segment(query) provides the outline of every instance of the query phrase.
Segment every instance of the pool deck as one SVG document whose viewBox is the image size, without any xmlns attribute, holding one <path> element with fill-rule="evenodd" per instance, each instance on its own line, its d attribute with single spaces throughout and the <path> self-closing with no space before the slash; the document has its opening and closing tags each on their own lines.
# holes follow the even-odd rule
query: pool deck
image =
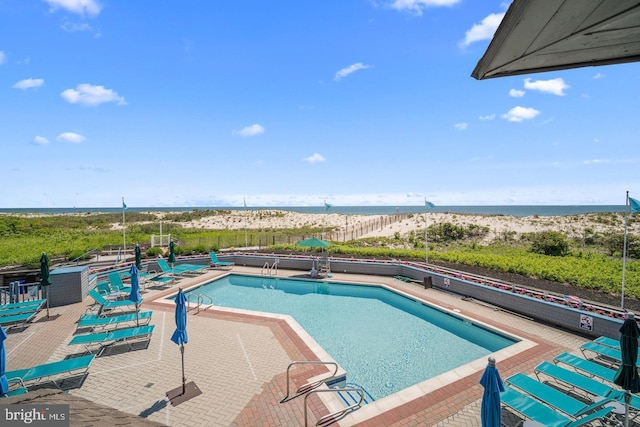
<svg viewBox="0 0 640 427">
<path fill-rule="evenodd" d="M 198 312 L 193 307 L 188 314 L 188 341 L 184 356 L 187 382 L 194 381 L 203 393 L 176 406 L 170 404 L 164 393 L 182 385 L 180 350 L 170 339 L 175 328 L 173 306 L 159 300 L 181 287 L 185 289 L 229 272 L 225 270 L 211 270 L 200 276 L 182 279 L 169 289 L 144 291 L 141 311 L 152 310 L 155 328 L 151 340 L 127 346 L 110 346 L 94 360 L 81 386 L 71 389 L 71 394 L 170 426 L 304 426 L 304 400 L 301 396 L 280 404 L 286 393 L 285 372 L 289 363 L 301 360 L 318 360 L 318 349 L 287 320 L 279 317 L 269 318 L 239 312 L 210 309 Z M 368 405 L 344 417 L 332 426 L 388 427 L 394 426 L 480 426 L 480 407 L 482 388 L 478 383 L 487 360 L 479 360 L 470 364 Z M 504 350 L 495 354 L 498 368 L 503 379 L 517 372 L 531 373 L 536 365 L 564 351 L 579 354 L 578 347 L 589 339 L 494 308 L 490 305 L 388 277 L 334 273 L 330 280 L 385 285 L 523 338 L 517 349 Z M 93 302 L 88 298 L 83 302 L 50 309 L 50 319 L 46 319 L 46 309 L 24 330 L 9 330 L 6 344 L 8 371 L 61 359 L 80 352 L 84 349 L 67 345 L 76 332 L 76 322 Z M 331 401 L 314 394 L 309 400 L 309 425 L 328 413 Z M 299 386 L 312 377 L 327 371 L 325 367 L 292 369 L 294 385 Z M 260 275 L 260 268 L 234 266 L 231 272 Z M 278 277 L 302 277 L 305 272 L 278 270 Z M 503 410 L 503 425 L 515 425 L 519 420 Z"/>
</svg>

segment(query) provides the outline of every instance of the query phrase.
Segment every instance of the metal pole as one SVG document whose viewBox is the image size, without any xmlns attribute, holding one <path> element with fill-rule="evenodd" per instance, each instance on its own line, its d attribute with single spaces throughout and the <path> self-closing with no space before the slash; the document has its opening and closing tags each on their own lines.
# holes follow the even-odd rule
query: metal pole
<svg viewBox="0 0 640 427">
<path fill-rule="evenodd" d="M 124 201 L 124 197 L 122 197 L 122 204 L 123 214 L 122 212 L 123 218 L 123 261 L 126 262 L 126 231 L 125 218 L 125 214 L 126 206 Z"/>
<path fill-rule="evenodd" d="M 626 266 L 627 244 L 628 219 L 630 210 L 629 206 L 629 193 L 627 190 L 626 195 L 626 210 L 624 226 L 623 252 L 623 257 L 622 280 L 622 288 L 621 305 L 621 309 L 624 310 L 625 281 Z"/>
<path fill-rule="evenodd" d="M 186 380 L 185 376 L 184 357 L 184 344 L 182 344 L 180 348 L 181 348 L 182 369 L 182 394 L 184 395 L 186 392 Z"/>
</svg>

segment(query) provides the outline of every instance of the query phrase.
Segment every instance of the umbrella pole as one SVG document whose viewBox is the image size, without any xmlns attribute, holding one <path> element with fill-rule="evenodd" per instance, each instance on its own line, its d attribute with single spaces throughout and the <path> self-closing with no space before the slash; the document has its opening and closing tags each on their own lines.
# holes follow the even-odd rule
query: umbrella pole
<svg viewBox="0 0 640 427">
<path fill-rule="evenodd" d="M 185 376 L 184 359 L 184 345 L 181 345 L 181 349 L 182 367 L 182 394 L 185 394 L 186 392 L 186 380 Z"/>
<path fill-rule="evenodd" d="M 139 326 L 139 306 L 137 302 L 135 306 L 136 308 L 136 326 Z"/>
<path fill-rule="evenodd" d="M 627 390 L 626 389 L 624 398 L 625 402 L 625 410 L 624 427 L 629 427 L 629 405 L 631 398 L 631 394 L 629 390 Z"/>
<path fill-rule="evenodd" d="M 46 299 L 47 315 L 47 319 L 49 319 L 49 291 L 47 287 L 46 290 Z"/>
</svg>

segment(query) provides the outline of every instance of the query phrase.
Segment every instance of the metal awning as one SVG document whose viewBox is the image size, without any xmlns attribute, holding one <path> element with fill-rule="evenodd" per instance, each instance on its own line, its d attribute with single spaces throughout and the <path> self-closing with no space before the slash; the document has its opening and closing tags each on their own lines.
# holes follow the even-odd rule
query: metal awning
<svg viewBox="0 0 640 427">
<path fill-rule="evenodd" d="M 487 50 L 472 72 L 472 78 L 484 79 L 590 66 L 605 65 L 640 61 L 640 0 L 514 0 L 496 32 Z"/>
</svg>

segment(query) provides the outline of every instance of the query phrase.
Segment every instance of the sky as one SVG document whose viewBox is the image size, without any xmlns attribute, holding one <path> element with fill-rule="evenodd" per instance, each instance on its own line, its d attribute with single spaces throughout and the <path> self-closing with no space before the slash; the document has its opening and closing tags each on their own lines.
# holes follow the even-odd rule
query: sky
<svg viewBox="0 0 640 427">
<path fill-rule="evenodd" d="M 322 206 L 324 202 L 337 206 L 420 206 L 427 200 L 437 205 L 624 205 L 626 191 L 640 199 L 638 99 L 640 63 L 584 68 L 478 81 L 469 76 L 487 48 L 509 2 L 490 0 L 420 0 L 194 1 L 180 2 L 93 0 L 2 0 L 0 7 L 0 169 L 5 182 L 0 187 L 0 208 L 119 207 L 124 199 L 129 207 Z"/>
</svg>

